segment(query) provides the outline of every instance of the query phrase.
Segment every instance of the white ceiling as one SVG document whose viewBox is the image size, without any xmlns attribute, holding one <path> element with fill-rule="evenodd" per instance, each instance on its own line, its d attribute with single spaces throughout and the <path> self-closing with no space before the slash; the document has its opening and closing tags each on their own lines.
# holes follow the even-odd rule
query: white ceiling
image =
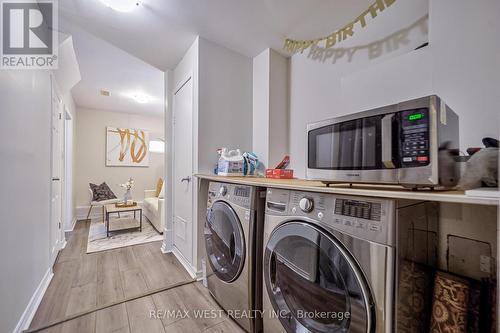
<svg viewBox="0 0 500 333">
<path fill-rule="evenodd" d="M 280 50 L 286 37 L 297 38 L 313 38 L 335 30 L 356 17 L 371 4 L 373 0 L 140 0 L 141 4 L 132 12 L 125 13 L 115 11 L 105 6 L 98 0 L 60 0 L 59 5 L 61 17 L 82 27 L 89 32 L 154 66 L 162 70 L 174 68 L 195 38 L 198 35 L 250 57 L 255 56 L 268 47 Z"/>
<path fill-rule="evenodd" d="M 174 68 L 198 35 L 252 58 L 268 47 L 281 50 L 285 38 L 312 38 L 325 35 L 357 17 L 373 0 L 144 0 L 140 0 L 140 5 L 130 13 L 119 12 L 107 7 L 100 0 L 60 0 L 59 5 L 60 16 L 59 27 L 62 32 L 72 35 L 82 79 L 71 91 L 78 107 L 151 115 L 162 115 L 164 111 L 163 103 L 164 89 L 163 70 Z M 141 104 L 121 94 L 141 92 L 154 98 L 150 103 Z M 100 89 L 111 91 L 110 98 L 99 95 Z"/>
<path fill-rule="evenodd" d="M 76 56 L 80 69 L 81 81 L 72 88 L 71 92 L 76 105 L 82 108 L 87 108 L 147 115 L 160 116 L 164 113 L 164 72 L 150 65 L 105 41 L 64 20 L 60 20 L 59 26 L 60 30 L 72 36 Z M 132 95 L 138 93 L 147 94 L 152 99 L 147 103 L 141 104 L 131 98 L 123 95 Z M 100 90 L 106 90 L 110 92 L 110 97 L 100 95 Z"/>
</svg>

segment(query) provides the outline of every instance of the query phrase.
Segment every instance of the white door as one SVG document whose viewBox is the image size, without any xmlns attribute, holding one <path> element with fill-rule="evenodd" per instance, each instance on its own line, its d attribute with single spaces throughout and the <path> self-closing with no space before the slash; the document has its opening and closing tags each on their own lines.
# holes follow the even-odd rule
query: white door
<svg viewBox="0 0 500 333">
<path fill-rule="evenodd" d="M 173 183 L 173 242 L 178 251 L 192 264 L 192 215 L 193 199 L 192 194 L 193 150 L 193 81 L 191 77 L 174 93 L 173 110 Z"/>
<path fill-rule="evenodd" d="M 52 94 L 52 109 L 51 132 L 52 157 L 51 166 L 51 208 L 50 241 L 50 256 L 52 264 L 55 260 L 62 241 L 62 181 L 63 167 L 62 163 L 63 159 L 62 144 L 62 139 L 63 135 L 62 130 L 62 100 L 57 94 L 53 85 Z"/>
</svg>

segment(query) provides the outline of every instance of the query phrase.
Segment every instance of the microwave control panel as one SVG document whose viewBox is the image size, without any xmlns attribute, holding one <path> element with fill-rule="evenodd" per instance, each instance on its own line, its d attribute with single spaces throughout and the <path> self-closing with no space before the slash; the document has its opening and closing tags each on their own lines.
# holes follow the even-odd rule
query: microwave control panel
<svg viewBox="0 0 500 333">
<path fill-rule="evenodd" d="M 400 131 L 401 138 L 400 143 L 400 149 L 401 163 L 402 167 L 415 167 L 428 165 L 430 161 L 429 145 L 430 141 L 429 132 L 430 129 L 429 108 L 418 108 L 399 112 L 400 122 L 401 126 Z"/>
</svg>

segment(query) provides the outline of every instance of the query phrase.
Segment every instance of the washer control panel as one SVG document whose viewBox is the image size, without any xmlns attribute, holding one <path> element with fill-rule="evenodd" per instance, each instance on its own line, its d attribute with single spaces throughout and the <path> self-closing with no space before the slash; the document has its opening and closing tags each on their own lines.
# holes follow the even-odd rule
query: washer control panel
<svg viewBox="0 0 500 333">
<path fill-rule="evenodd" d="M 220 200 L 224 200 L 242 207 L 250 209 L 254 193 L 252 186 L 233 184 L 210 182 L 208 191 L 207 206 L 209 209 L 215 201 Z"/>
<path fill-rule="evenodd" d="M 317 193 L 276 189 L 267 189 L 266 214 L 283 216 L 291 219 L 295 218 L 306 217 L 305 221 L 312 220 L 325 227 L 334 229 L 352 236 L 388 245 L 395 245 L 395 213 L 396 205 L 394 200 L 340 195 L 323 193 Z"/>
</svg>

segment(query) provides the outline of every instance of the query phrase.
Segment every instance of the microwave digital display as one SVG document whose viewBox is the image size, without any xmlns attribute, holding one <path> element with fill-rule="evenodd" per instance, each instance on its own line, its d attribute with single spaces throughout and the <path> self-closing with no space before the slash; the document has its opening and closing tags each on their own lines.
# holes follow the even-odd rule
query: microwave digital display
<svg viewBox="0 0 500 333">
<path fill-rule="evenodd" d="M 424 113 L 416 113 L 409 115 L 408 118 L 409 121 L 416 121 L 421 119 L 424 118 Z"/>
</svg>

